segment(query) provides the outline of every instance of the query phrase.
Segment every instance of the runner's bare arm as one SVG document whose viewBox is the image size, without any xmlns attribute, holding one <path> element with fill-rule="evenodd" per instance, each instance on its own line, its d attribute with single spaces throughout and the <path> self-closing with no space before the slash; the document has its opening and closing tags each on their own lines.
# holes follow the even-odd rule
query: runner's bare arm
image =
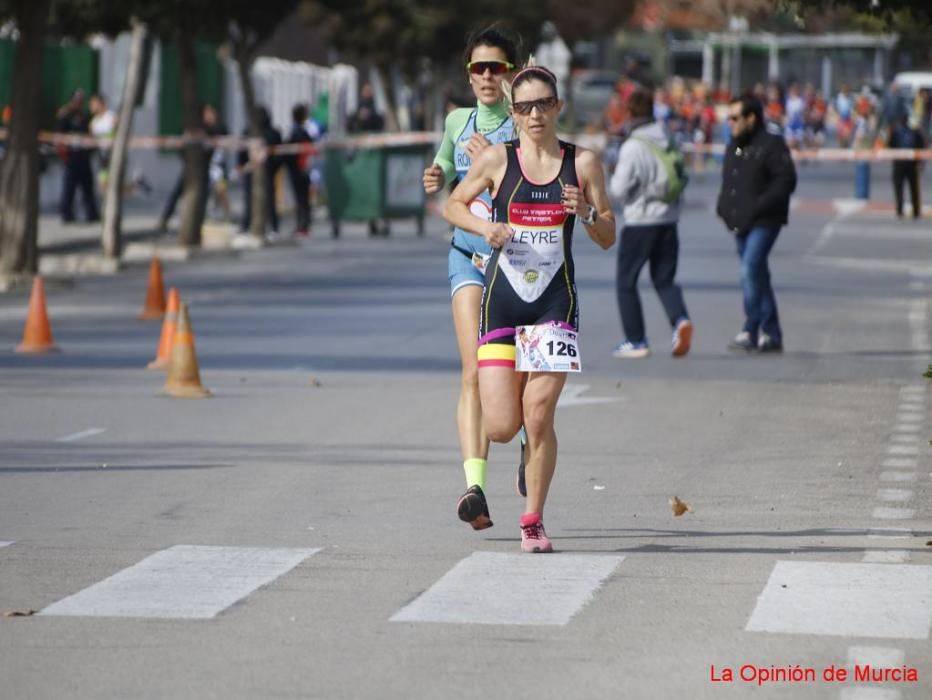
<svg viewBox="0 0 932 700">
<path fill-rule="evenodd" d="M 508 162 L 504 145 L 485 148 L 473 162 L 467 174 L 450 195 L 444 207 L 443 215 L 447 222 L 461 229 L 481 235 L 494 247 L 500 247 L 511 234 L 511 230 L 506 224 L 490 222 L 471 213 L 469 209 L 469 203 L 484 191 L 493 191 L 496 185 L 503 177 Z"/>
<path fill-rule="evenodd" d="M 585 216 L 588 212 L 587 204 L 595 209 L 597 213 L 597 219 L 593 225 L 584 225 L 587 233 L 591 239 L 604 249 L 610 248 L 615 242 L 616 238 L 615 229 L 616 225 L 614 214 L 606 191 L 602 166 L 594 152 L 586 149 L 578 149 L 576 157 L 576 170 L 578 175 L 583 196 L 579 198 L 580 202 L 581 216 Z"/>
</svg>

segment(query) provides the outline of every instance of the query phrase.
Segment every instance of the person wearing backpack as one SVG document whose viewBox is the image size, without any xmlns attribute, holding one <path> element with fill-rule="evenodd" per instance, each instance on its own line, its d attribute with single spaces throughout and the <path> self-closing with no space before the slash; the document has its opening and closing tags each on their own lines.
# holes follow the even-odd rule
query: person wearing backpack
<svg viewBox="0 0 932 700">
<path fill-rule="evenodd" d="M 640 86 L 630 95 L 627 105 L 629 118 L 624 129 L 624 140 L 619 150 L 617 164 L 610 182 L 610 193 L 623 208 L 623 222 L 617 259 L 616 286 L 618 304 L 625 340 L 612 351 L 615 357 L 630 359 L 644 358 L 650 354 L 637 283 L 641 271 L 648 262 L 653 284 L 673 329 L 672 356 L 681 357 L 689 352 L 693 331 L 681 289 L 675 282 L 679 246 L 677 225 L 679 219 L 682 193 L 687 183 L 683 156 L 667 129 L 653 118 L 654 98 L 651 90 Z"/>
<path fill-rule="evenodd" d="M 892 172 L 897 217 L 902 218 L 904 208 L 903 185 L 908 181 L 914 218 L 919 219 L 921 214 L 919 176 L 920 161 L 913 159 L 898 159 L 893 161 Z M 919 130 L 910 126 L 906 117 L 900 117 L 891 129 L 888 141 L 888 147 L 892 149 L 923 149 L 925 145 L 925 140 Z"/>
</svg>

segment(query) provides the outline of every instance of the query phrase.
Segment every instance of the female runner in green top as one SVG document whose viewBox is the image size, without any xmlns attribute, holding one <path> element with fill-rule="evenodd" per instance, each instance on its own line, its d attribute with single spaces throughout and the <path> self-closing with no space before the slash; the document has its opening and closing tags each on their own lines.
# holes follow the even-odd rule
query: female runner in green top
<svg viewBox="0 0 932 700">
<path fill-rule="evenodd" d="M 484 237 L 456 228 L 454 232 L 448 263 L 454 323 L 461 363 L 461 386 L 457 412 L 458 429 L 467 487 L 457 506 L 458 516 L 478 531 L 492 525 L 483 491 L 489 441 L 483 430 L 479 395 L 476 350 L 485 264 L 492 251 Z M 487 28 L 471 35 L 464 55 L 470 84 L 477 100 L 476 107 L 453 110 L 447 117 L 441 146 L 431 166 L 424 171 L 423 182 L 426 194 L 438 193 L 447 184 L 463 178 L 475 157 L 489 146 L 506 142 L 514 138 L 514 126 L 505 98 L 502 82 L 510 78 L 517 61 L 516 43 L 494 28 Z M 470 204 L 470 210 L 480 216 L 491 218 L 491 197 L 486 191 L 477 196 Z"/>
</svg>

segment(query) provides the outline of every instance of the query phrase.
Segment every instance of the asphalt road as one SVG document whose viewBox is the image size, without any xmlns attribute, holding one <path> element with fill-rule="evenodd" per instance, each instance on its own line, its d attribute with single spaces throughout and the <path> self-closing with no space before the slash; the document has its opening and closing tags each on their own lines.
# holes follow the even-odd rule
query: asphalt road
<svg viewBox="0 0 932 700">
<path fill-rule="evenodd" d="M 932 287 L 932 225 L 893 220 L 887 212 L 831 208 L 851 185 L 813 166 L 802 170 L 799 199 L 771 259 L 787 348 L 781 356 L 735 356 L 724 348 L 742 321 L 735 245 L 710 213 L 715 178 L 695 178 L 681 228 L 680 281 L 698 334 L 687 359 L 669 357 L 670 330 L 646 278 L 641 286 L 653 356 L 633 362 L 610 357 L 621 336 L 614 295 L 614 250 L 604 253 L 576 231 L 583 373 L 571 377 L 558 414 L 560 457 L 545 520 L 558 552 L 551 556 L 519 555 L 516 444 L 492 446 L 487 490 L 495 527 L 475 534 L 455 518 L 454 503 L 464 487 L 455 428 L 458 364 L 449 311 L 444 226 L 433 219 L 423 239 L 401 222 L 388 240 L 349 231 L 345 237 L 165 264 L 166 285 L 179 287 L 190 308 L 202 378 L 215 397 L 197 402 L 160 396 L 163 375 L 142 369 L 155 354 L 159 325 L 134 320 L 145 295 L 146 267 L 48 285 L 49 311 L 60 353 L 44 357 L 15 356 L 26 308 L 25 290 L 0 296 L 0 536 L 0 611 L 38 611 L 29 617 L 0 617 L 0 698 L 720 698 L 927 698 L 932 696 L 932 517 L 926 367 L 930 361 L 929 294 Z M 853 678 L 867 666 L 889 670 L 883 683 Z M 675 518 L 668 501 L 678 495 L 692 510 Z M 825 679 L 838 667 L 851 673 L 845 681 Z"/>
</svg>

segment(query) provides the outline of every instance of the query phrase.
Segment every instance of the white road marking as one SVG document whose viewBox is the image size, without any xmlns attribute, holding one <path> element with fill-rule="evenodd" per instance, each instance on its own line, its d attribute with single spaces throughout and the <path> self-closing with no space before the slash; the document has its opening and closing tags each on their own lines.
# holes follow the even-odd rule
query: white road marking
<svg viewBox="0 0 932 700">
<path fill-rule="evenodd" d="M 804 257 L 816 256 L 817 253 L 822 250 L 836 233 L 837 225 L 861 210 L 865 205 L 864 201 L 851 199 L 838 199 L 833 204 L 836 215 L 833 219 L 822 228 L 819 235 L 813 245 L 807 252 Z"/>
<path fill-rule="evenodd" d="M 610 403 L 619 401 L 619 397 L 581 397 L 581 394 L 587 391 L 591 385 L 565 384 L 561 394 L 558 400 L 557 407 L 562 407 L 582 405 Z"/>
<path fill-rule="evenodd" d="M 913 458 L 888 458 L 883 461 L 882 466 L 886 468 L 915 468 L 917 465 L 917 460 Z"/>
<path fill-rule="evenodd" d="M 96 435 L 106 432 L 106 428 L 90 428 L 85 430 L 64 436 L 56 439 L 55 441 L 63 443 L 72 442 Z"/>
<path fill-rule="evenodd" d="M 925 412 L 926 408 L 924 404 L 917 404 L 901 402 L 898 407 L 898 411 L 905 412 L 914 412 L 918 413 Z"/>
<path fill-rule="evenodd" d="M 896 419 L 897 423 L 918 423 L 923 421 L 923 416 L 913 413 L 901 413 L 903 412 L 897 414 Z"/>
<path fill-rule="evenodd" d="M 918 480 L 915 472 L 897 471 L 883 471 L 879 477 L 880 481 L 885 482 L 910 482 Z"/>
<path fill-rule="evenodd" d="M 914 433 L 919 432 L 924 428 L 917 424 L 901 424 L 894 427 L 894 432 L 903 433 Z"/>
<path fill-rule="evenodd" d="M 851 667 L 858 665 L 869 665 L 880 668 L 894 668 L 902 666 L 905 662 L 905 652 L 901 649 L 886 647 L 854 646 L 848 649 L 847 663 Z"/>
<path fill-rule="evenodd" d="M 914 518 L 915 514 L 915 510 L 906 508 L 880 507 L 875 507 L 872 512 L 872 518 L 887 520 L 906 520 Z"/>
<path fill-rule="evenodd" d="M 862 560 L 864 563 L 889 563 L 902 564 L 909 560 L 910 554 L 908 550 L 885 550 L 881 551 L 876 551 L 866 552 Z"/>
<path fill-rule="evenodd" d="M 932 277 L 932 266 L 903 261 L 870 259 L 843 257 L 825 257 L 808 254 L 803 258 L 807 262 L 824 266 L 860 271 L 876 272 L 880 271 L 901 274 L 908 274 L 918 277 Z"/>
<path fill-rule="evenodd" d="M 746 626 L 746 630 L 779 633 L 921 639 L 927 639 L 932 623 L 932 566 L 883 564 L 804 562 L 778 561 L 775 566 Z"/>
<path fill-rule="evenodd" d="M 918 455 L 919 450 L 917 446 L 897 445 L 892 445 L 887 448 L 887 453 L 893 455 Z"/>
<path fill-rule="evenodd" d="M 921 385 L 905 385 L 900 388 L 900 393 L 903 394 L 913 394 L 911 395 L 920 394 L 925 395 L 926 391 L 925 386 Z"/>
<path fill-rule="evenodd" d="M 880 489 L 877 493 L 878 500 L 886 502 L 907 502 L 913 499 L 914 492 L 910 490 L 904 489 L 884 488 L 886 489 Z"/>
<path fill-rule="evenodd" d="M 873 528 L 868 531 L 868 538 L 873 539 L 910 539 L 914 536 L 912 530 L 903 528 Z"/>
<path fill-rule="evenodd" d="M 314 549 L 228 547 L 178 545 L 156 553 L 112 576 L 42 610 L 40 615 L 164 618 L 208 619 L 289 571 L 320 550 Z"/>
<path fill-rule="evenodd" d="M 841 689 L 840 700 L 901 700 L 902 696 L 901 691 L 894 689 L 870 687 L 850 687 Z"/>
<path fill-rule="evenodd" d="M 893 434 L 890 438 L 892 442 L 902 443 L 907 444 L 912 444 L 917 443 L 919 439 L 918 435 L 914 434 Z"/>
<path fill-rule="evenodd" d="M 624 560 L 623 556 L 605 555 L 546 554 L 542 555 L 476 552 L 461 561 L 425 592 L 391 617 L 391 621 L 513 625 L 566 625 L 593 597 L 595 592 Z"/>
<path fill-rule="evenodd" d="M 3 548 L 11 545 L 15 542 L 11 541 L 0 541 L 0 548 Z"/>
</svg>

